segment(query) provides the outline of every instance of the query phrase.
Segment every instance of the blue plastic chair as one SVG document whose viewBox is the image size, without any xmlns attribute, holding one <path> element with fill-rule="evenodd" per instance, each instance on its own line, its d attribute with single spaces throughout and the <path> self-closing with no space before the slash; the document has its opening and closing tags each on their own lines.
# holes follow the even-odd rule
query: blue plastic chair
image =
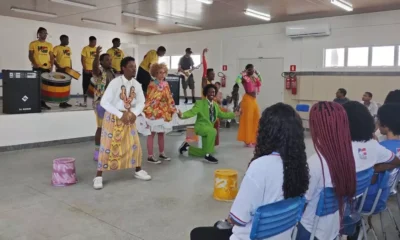
<svg viewBox="0 0 400 240">
<path fill-rule="evenodd" d="M 387 211 L 397 231 L 399 232 L 399 228 L 395 220 L 391 211 L 387 206 L 385 203 L 385 205 L 380 207 L 381 208 L 377 208 L 377 205 L 380 199 L 383 190 L 388 188 L 391 189 L 393 184 L 397 184 L 397 182 L 393 181 L 394 182 L 389 182 L 390 176 L 390 172 L 386 171 L 383 176 L 378 187 L 378 191 L 371 208 L 370 211 L 366 211 L 361 209 L 361 215 L 365 217 L 367 217 L 379 214 L 380 218 L 381 225 L 381 229 L 385 240 L 386 238 L 386 233 L 384 229 L 382 216 L 382 212 L 383 213 Z M 370 226 L 370 230 L 371 230 L 373 234 L 375 239 L 378 239 L 373 227 Z M 400 232 L 399 234 L 399 239 L 400 237 Z"/>
<path fill-rule="evenodd" d="M 319 221 L 320 217 L 326 216 L 335 213 L 339 208 L 339 204 L 334 191 L 334 188 L 328 187 L 327 187 L 323 189 L 324 190 L 320 193 L 320 197 L 318 203 L 316 213 L 316 217 L 315 215 L 313 226 L 310 237 L 310 240 L 314 240 L 316 231 Z M 336 239 L 339 239 L 338 235 Z"/>
<path fill-rule="evenodd" d="M 370 187 L 372 177 L 374 172 L 374 168 L 370 168 L 356 173 L 357 182 L 356 183 L 356 191 L 355 195 L 354 200 L 359 200 L 358 208 L 356 212 L 352 212 L 352 207 L 347 205 L 344 215 L 343 223 L 344 229 L 342 229 L 342 233 L 346 235 L 353 235 L 355 231 L 356 224 L 361 220 L 361 224 L 362 230 L 359 234 L 359 237 L 363 236 L 366 240 L 367 238 L 366 227 L 365 223 L 361 217 L 361 211 L 365 202 L 367 194 L 369 185 Z"/>
<path fill-rule="evenodd" d="M 310 106 L 306 104 L 297 104 L 296 107 L 296 111 L 301 112 L 309 112 Z"/>
<path fill-rule="evenodd" d="M 304 209 L 305 201 L 305 197 L 298 197 L 284 200 L 274 203 L 262 206 L 257 209 L 253 219 L 253 223 L 250 235 L 250 240 L 258 240 L 265 239 L 270 237 L 275 236 L 288 230 L 289 229 L 295 227 L 301 218 Z M 295 239 L 296 233 L 292 234 L 292 239 Z M 296 232 L 297 229 L 298 228 L 294 228 Z"/>
</svg>

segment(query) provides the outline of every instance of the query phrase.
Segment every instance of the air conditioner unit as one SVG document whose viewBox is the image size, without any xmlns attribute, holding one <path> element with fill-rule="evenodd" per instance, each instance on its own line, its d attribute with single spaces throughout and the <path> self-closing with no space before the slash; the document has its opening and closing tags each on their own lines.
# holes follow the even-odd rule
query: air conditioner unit
<svg viewBox="0 0 400 240">
<path fill-rule="evenodd" d="M 291 38 L 313 37 L 324 36 L 329 36 L 330 34 L 330 25 L 326 24 L 321 24 L 317 25 L 307 25 L 287 26 L 286 29 L 286 35 Z"/>
</svg>

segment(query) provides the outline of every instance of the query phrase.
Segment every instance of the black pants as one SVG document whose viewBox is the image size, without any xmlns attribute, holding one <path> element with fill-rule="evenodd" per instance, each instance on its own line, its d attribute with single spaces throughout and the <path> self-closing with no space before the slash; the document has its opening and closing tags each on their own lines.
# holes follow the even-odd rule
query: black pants
<svg viewBox="0 0 400 240">
<path fill-rule="evenodd" d="M 143 94 L 146 96 L 148 86 L 151 80 L 151 76 L 150 75 L 147 71 L 140 67 L 139 66 L 138 71 L 136 78 L 139 83 L 141 83 L 143 91 Z"/>
<path fill-rule="evenodd" d="M 92 73 L 91 72 L 87 72 L 83 71 L 82 78 L 82 82 L 83 94 L 86 95 L 87 95 L 87 93 L 90 83 L 92 77 Z"/>
<path fill-rule="evenodd" d="M 32 70 L 35 71 L 39 72 L 39 76 L 40 75 L 45 72 L 50 72 L 50 69 L 36 68 L 33 67 Z M 46 105 L 44 101 L 42 99 L 41 102 L 42 106 L 45 105 Z"/>
<path fill-rule="evenodd" d="M 199 227 L 192 230 L 190 236 L 190 240 L 229 240 L 231 235 L 232 235 L 232 229 L 230 229 L 222 230 L 215 227 Z"/>
</svg>

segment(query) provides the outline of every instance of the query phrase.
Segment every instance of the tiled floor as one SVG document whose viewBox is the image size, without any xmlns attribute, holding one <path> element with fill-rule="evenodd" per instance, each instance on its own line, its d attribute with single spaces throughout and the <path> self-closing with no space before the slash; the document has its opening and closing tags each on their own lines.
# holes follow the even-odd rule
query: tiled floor
<svg viewBox="0 0 400 240">
<path fill-rule="evenodd" d="M 84 143 L 6 153 L 0 154 L 0 240 L 164 240 L 188 240 L 190 231 L 193 227 L 212 224 L 217 220 L 226 218 L 231 203 L 219 202 L 212 199 L 214 169 L 231 168 L 238 170 L 241 178 L 252 155 L 252 149 L 244 148 L 241 143 L 236 142 L 236 129 L 221 129 L 221 144 L 216 155 L 221 161 L 218 165 L 207 164 L 198 159 L 180 156 L 176 150 L 185 136 L 167 136 L 166 141 L 166 151 L 173 159 L 160 165 L 152 165 L 145 162 L 144 167 L 153 177 L 153 181 L 145 182 L 134 179 L 131 171 L 108 172 L 104 174 L 105 185 L 103 190 L 97 191 L 92 189 L 92 180 L 96 170 L 96 164 L 92 159 L 94 143 Z M 76 166 L 79 183 L 69 187 L 51 187 L 52 159 L 62 156 L 70 156 L 76 158 Z M 389 234 L 388 239 L 398 239 L 394 229 L 385 216 L 385 225 Z M 399 212 L 392 200 L 390 205 L 400 223 Z M 308 155 L 313 152 L 310 140 L 307 136 Z M 145 149 L 145 139 L 141 138 L 142 144 Z M 378 230 L 380 225 L 376 223 Z"/>
</svg>

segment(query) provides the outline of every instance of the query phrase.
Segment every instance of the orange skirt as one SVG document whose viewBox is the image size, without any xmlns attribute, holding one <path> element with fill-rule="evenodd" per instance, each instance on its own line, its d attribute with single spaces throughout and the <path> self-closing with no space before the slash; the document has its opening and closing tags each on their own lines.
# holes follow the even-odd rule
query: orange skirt
<svg viewBox="0 0 400 240">
<path fill-rule="evenodd" d="M 259 107 L 255 98 L 247 94 L 245 94 L 242 99 L 240 107 L 242 112 L 240 117 L 238 135 L 237 140 L 245 143 L 246 144 L 255 144 L 256 142 L 258 127 L 259 123 L 260 115 Z"/>
</svg>

